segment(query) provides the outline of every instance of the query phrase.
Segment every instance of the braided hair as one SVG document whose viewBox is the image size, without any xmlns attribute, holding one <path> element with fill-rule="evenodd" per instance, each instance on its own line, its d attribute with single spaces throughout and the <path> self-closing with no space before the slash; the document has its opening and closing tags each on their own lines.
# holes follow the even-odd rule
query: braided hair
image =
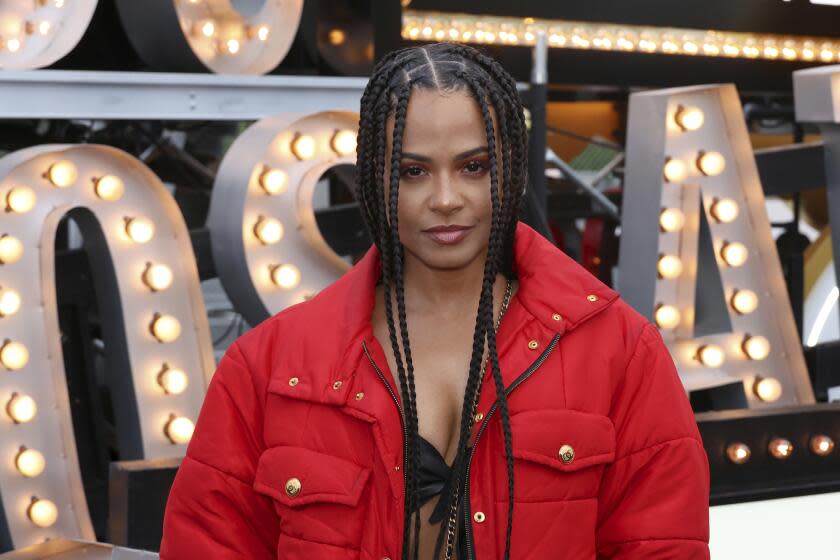
<svg viewBox="0 0 840 560">
<path fill-rule="evenodd" d="M 377 63 L 361 99 L 356 172 L 356 194 L 369 232 L 382 257 L 382 277 L 385 312 L 391 345 L 396 363 L 407 431 L 406 494 L 404 513 L 402 560 L 419 557 L 419 436 L 414 371 L 408 334 L 403 277 L 404 250 L 400 241 L 397 212 L 403 137 L 410 94 L 416 88 L 444 91 L 463 91 L 473 97 L 480 108 L 486 131 L 490 164 L 491 227 L 477 314 L 467 384 L 463 401 L 458 450 L 452 466 L 452 477 L 448 489 L 463 488 L 466 482 L 460 480 L 466 461 L 470 434 L 472 405 L 481 384 L 480 372 L 486 346 L 488 350 L 501 414 L 509 486 L 509 505 L 504 559 L 509 559 L 514 503 L 514 474 L 509 411 L 500 369 L 493 320 L 493 284 L 498 273 L 512 274 L 514 233 L 527 176 L 527 135 L 523 112 L 514 80 L 498 62 L 469 46 L 451 43 L 430 44 L 392 51 Z M 392 114 L 394 119 L 391 144 L 388 200 L 385 200 L 386 121 Z M 438 559 L 447 524 L 442 522 L 433 556 Z M 441 497 L 448 512 L 456 496 L 450 493 Z M 491 114 L 491 107 L 495 110 L 499 126 L 498 137 Z M 391 295 L 396 295 L 396 321 Z M 502 162 L 497 162 L 497 148 L 500 148 Z"/>
</svg>

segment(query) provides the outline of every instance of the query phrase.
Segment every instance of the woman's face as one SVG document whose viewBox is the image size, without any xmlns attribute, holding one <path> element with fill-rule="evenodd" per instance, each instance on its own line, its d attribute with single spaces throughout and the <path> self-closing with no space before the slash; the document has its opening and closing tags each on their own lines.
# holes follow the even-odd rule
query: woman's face
<svg viewBox="0 0 840 560">
<path fill-rule="evenodd" d="M 413 89 L 408 105 L 402 145 L 403 146 L 398 201 L 399 235 L 405 248 L 407 260 L 413 258 L 429 268 L 441 270 L 462 269 L 472 264 L 483 268 L 489 240 L 492 211 L 490 192 L 490 162 L 485 125 L 477 100 L 464 91 L 445 92 L 427 89 Z M 391 143 L 394 121 L 393 114 L 386 123 L 385 203 L 388 207 Z M 502 164 L 499 147 L 501 142 L 496 134 L 499 187 L 501 197 Z M 496 129 L 496 115 L 491 105 L 491 115 Z"/>
</svg>

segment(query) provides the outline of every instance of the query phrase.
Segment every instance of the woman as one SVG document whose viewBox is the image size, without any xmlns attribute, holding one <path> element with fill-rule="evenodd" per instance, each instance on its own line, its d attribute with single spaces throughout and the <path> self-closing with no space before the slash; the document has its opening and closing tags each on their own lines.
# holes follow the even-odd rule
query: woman
<svg viewBox="0 0 840 560">
<path fill-rule="evenodd" d="M 394 51 L 377 65 L 362 98 L 358 150 L 358 198 L 375 245 L 351 271 L 311 300 L 278 313 L 237 340 L 220 362 L 168 501 L 161 558 L 395 559 L 708 558 L 708 463 L 686 395 L 659 332 L 608 288 L 517 218 L 526 178 L 526 129 L 514 81 L 499 64 L 466 45 L 437 44 Z"/>
</svg>

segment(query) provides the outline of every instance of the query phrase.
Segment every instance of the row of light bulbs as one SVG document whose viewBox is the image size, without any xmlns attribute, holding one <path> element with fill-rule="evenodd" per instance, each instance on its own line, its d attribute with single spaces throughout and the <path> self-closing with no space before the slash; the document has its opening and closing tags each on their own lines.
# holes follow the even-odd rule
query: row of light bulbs
<svg viewBox="0 0 840 560">
<path fill-rule="evenodd" d="M 809 443 L 809 450 L 815 455 L 822 457 L 828 456 L 834 451 L 835 443 L 830 436 L 820 434 L 810 438 Z M 771 456 L 777 459 L 782 460 L 789 458 L 794 453 L 794 446 L 788 439 L 782 438 L 773 438 L 768 445 L 768 450 Z M 751 449 L 745 444 L 741 442 L 733 442 L 727 446 L 726 451 L 727 458 L 733 463 L 740 465 L 748 462 L 752 454 Z"/>
<path fill-rule="evenodd" d="M 745 334 L 739 346 L 744 358 L 755 361 L 764 360 L 769 356 L 771 348 L 768 338 L 758 335 Z M 718 176 L 724 171 L 727 162 L 721 153 L 713 151 L 700 151 L 694 159 L 694 167 L 703 176 Z M 690 106 L 679 106 L 674 114 L 675 129 L 685 132 L 696 131 L 704 125 L 705 117 L 701 109 Z M 754 291 L 744 288 L 735 288 L 728 300 L 729 305 L 738 315 L 746 315 L 755 311 L 759 303 L 758 295 Z M 741 242 L 725 240 L 720 245 L 719 256 L 726 265 L 733 268 L 741 266 L 747 261 L 749 254 L 747 247 Z M 710 206 L 711 217 L 719 224 L 732 223 L 739 215 L 739 206 L 734 199 L 715 197 Z M 695 358 L 706 367 L 717 368 L 722 366 L 726 358 L 724 350 L 716 344 L 702 344 L 696 349 Z M 661 329 L 674 329 L 680 324 L 681 314 L 675 305 L 659 303 L 654 312 L 654 320 Z M 661 254 L 656 265 L 660 279 L 677 279 L 683 272 L 683 263 L 679 256 L 670 254 Z M 753 393 L 763 401 L 776 401 L 781 395 L 781 384 L 774 378 L 757 377 L 753 385 Z M 685 224 L 685 217 L 679 208 L 663 208 L 660 213 L 659 223 L 662 233 L 679 233 Z M 688 177 L 689 167 L 679 158 L 666 158 L 663 169 L 664 179 L 669 183 L 680 183 Z"/>
<path fill-rule="evenodd" d="M 238 14 L 232 18 L 204 17 L 194 21 L 179 14 L 179 19 L 183 30 L 194 38 L 201 40 L 215 41 L 216 49 L 220 54 L 231 55 L 236 55 L 241 52 L 244 41 L 256 39 L 261 42 L 266 42 L 271 34 L 271 26 L 265 23 L 257 24 L 246 24 Z M 206 0 L 180 0 L 187 7 L 203 7 L 207 12 L 210 8 Z"/>
<path fill-rule="evenodd" d="M 831 38 L 811 37 L 794 37 L 766 34 L 611 24 L 544 19 L 501 17 L 414 11 L 408 10 L 403 13 L 402 38 L 410 40 L 441 41 L 446 40 L 471 43 L 533 46 L 539 33 L 544 32 L 550 47 L 664 54 L 797 61 L 817 61 L 829 63 L 840 59 L 840 44 Z"/>
<path fill-rule="evenodd" d="M 49 20 L 35 18 L 31 19 L 17 18 L 7 15 L 4 27 L 6 37 L 0 35 L 0 52 L 5 51 L 12 53 L 17 53 L 23 48 L 26 37 L 37 34 L 43 36 L 49 35 L 54 30 L 54 26 Z M 38 0 L 36 7 L 47 7 L 63 8 L 67 0 Z"/>
<path fill-rule="evenodd" d="M 5 412 L 15 424 L 28 423 L 36 417 L 38 407 L 32 396 L 14 392 L 6 403 Z M 23 446 L 15 458 L 15 467 L 21 475 L 30 478 L 38 477 L 46 467 L 45 457 L 39 450 Z M 173 271 L 165 264 L 148 262 L 142 273 L 142 282 L 152 293 L 170 288 L 173 281 Z M 155 313 L 149 323 L 149 331 L 161 343 L 176 341 L 181 331 L 180 321 L 172 315 Z M 73 161 L 59 160 L 50 165 L 43 176 L 56 188 L 68 188 L 77 183 L 78 171 Z M 8 370 L 21 370 L 29 361 L 29 351 L 22 342 L 5 339 L 0 347 L 0 362 Z M 57 520 L 58 510 L 54 503 L 47 499 L 34 497 L 26 512 L 29 518 L 36 526 L 44 528 L 52 526 Z M 181 394 L 187 388 L 188 378 L 185 372 L 164 363 L 157 375 L 157 382 L 165 394 Z M 37 199 L 35 191 L 28 186 L 18 186 L 9 190 L 5 198 L 7 211 L 21 214 L 33 210 Z M 163 428 L 164 435 L 174 444 L 185 444 L 189 442 L 194 428 L 193 422 L 188 418 L 171 414 Z M 125 189 L 123 180 L 114 175 L 105 175 L 92 180 L 93 190 L 101 200 L 114 201 L 121 199 Z M 125 221 L 125 232 L 129 239 L 138 243 L 145 243 L 151 240 L 155 230 L 153 222 L 145 218 L 126 216 Z M 19 261 L 23 254 L 23 246 L 19 239 L 4 233 L 0 238 L 0 264 L 7 265 Z M 13 289 L 0 286 L 0 318 L 16 314 L 22 305 L 20 295 Z"/>
</svg>

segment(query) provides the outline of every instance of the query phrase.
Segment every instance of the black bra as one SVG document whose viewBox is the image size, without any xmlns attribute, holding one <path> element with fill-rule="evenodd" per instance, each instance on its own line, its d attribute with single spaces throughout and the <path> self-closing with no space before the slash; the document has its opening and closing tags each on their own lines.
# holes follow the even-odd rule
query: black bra
<svg viewBox="0 0 840 560">
<path fill-rule="evenodd" d="M 444 458 L 437 449 L 423 437 L 419 436 L 419 499 L 419 507 L 425 504 L 433 497 L 449 491 L 450 475 L 452 467 L 446 463 Z M 463 515 L 458 515 L 457 527 L 459 547 L 456 558 L 467 558 Z M 440 499 L 430 517 L 429 522 L 436 524 L 446 520 L 448 516 L 445 510 L 445 500 Z"/>
</svg>

